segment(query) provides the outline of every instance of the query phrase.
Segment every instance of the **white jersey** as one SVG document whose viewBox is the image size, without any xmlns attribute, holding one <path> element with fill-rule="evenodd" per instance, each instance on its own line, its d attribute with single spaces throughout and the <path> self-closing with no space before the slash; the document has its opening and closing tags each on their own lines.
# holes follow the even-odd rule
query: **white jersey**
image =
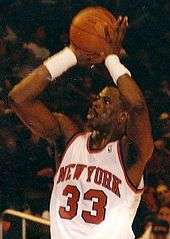
<svg viewBox="0 0 170 239">
<path fill-rule="evenodd" d="M 134 237 L 131 226 L 139 204 L 143 187 L 143 181 L 142 179 L 138 189 L 134 189 L 130 183 L 125 173 L 123 164 L 119 152 L 119 141 L 111 142 L 103 149 L 101 151 L 97 150 L 90 151 L 88 144 L 90 133 L 85 133 L 78 136 L 72 140 L 64 154 L 63 159 L 54 180 L 54 185 L 51 200 L 50 209 L 51 231 L 51 238 L 54 239 L 110 239 L 133 239 Z"/>
</svg>

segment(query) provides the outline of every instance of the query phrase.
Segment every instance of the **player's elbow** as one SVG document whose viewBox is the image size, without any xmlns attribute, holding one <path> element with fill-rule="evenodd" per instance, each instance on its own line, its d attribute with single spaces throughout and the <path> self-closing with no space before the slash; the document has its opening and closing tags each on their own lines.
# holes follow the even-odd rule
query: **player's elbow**
<svg viewBox="0 0 170 239">
<path fill-rule="evenodd" d="M 20 104 L 22 103 L 18 101 L 16 97 L 15 99 L 15 95 L 14 97 L 12 90 L 8 95 L 8 104 L 10 108 L 11 108 L 13 112 L 17 113 L 19 109 L 20 109 L 22 104 Z"/>
<path fill-rule="evenodd" d="M 16 90 L 16 86 L 14 86 L 14 88 L 9 92 L 8 97 L 8 101 L 10 105 L 11 106 L 18 105 L 22 103 L 22 101 L 21 94 L 18 94 Z"/>
<path fill-rule="evenodd" d="M 8 104 L 11 109 L 13 109 L 13 107 L 17 105 L 17 102 L 15 101 L 15 97 L 13 97 L 12 92 L 9 92 L 8 97 Z"/>
</svg>

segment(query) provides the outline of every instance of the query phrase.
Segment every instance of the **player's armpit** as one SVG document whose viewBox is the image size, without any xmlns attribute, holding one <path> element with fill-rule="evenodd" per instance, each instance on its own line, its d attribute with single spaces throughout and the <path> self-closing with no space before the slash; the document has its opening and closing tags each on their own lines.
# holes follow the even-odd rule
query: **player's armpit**
<svg viewBox="0 0 170 239">
<path fill-rule="evenodd" d="M 60 131 L 63 136 L 64 136 L 65 142 L 66 143 L 76 134 L 80 132 L 80 129 L 79 128 L 74 121 L 67 116 L 61 113 L 54 113 L 54 115 L 57 119 L 59 123 L 60 127 Z"/>
<path fill-rule="evenodd" d="M 29 102 L 18 104 L 14 101 L 11 99 L 9 99 L 9 103 L 12 109 L 26 126 L 35 134 L 36 134 L 40 137 L 48 139 L 53 139 L 59 137 L 61 133 L 60 130 L 59 124 L 56 117 L 39 101 Z"/>
</svg>

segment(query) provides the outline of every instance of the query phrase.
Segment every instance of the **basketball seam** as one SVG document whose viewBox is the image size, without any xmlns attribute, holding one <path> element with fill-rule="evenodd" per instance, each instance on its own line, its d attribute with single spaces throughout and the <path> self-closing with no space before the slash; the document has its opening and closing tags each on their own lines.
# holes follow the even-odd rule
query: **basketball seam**
<svg viewBox="0 0 170 239">
<path fill-rule="evenodd" d="M 77 47 L 77 43 L 76 45 L 72 39 L 71 42 L 75 47 L 81 51 L 82 51 L 90 55 L 95 55 L 95 54 L 100 56 L 98 52 L 94 51 L 89 51 L 83 48 L 83 49 L 78 46 Z"/>
<path fill-rule="evenodd" d="M 76 28 L 81 31 L 84 31 L 86 33 L 91 34 L 93 33 L 89 32 L 88 31 L 81 28 L 73 24 L 75 23 L 72 23 L 72 25 L 72 26 Z M 106 41 L 107 42 L 105 38 L 97 34 L 95 34 L 95 36 L 101 38 L 101 39 Z M 112 30 L 113 27 L 111 24 L 111 23 L 104 21 L 105 22 L 111 27 Z M 101 21 L 102 21 L 104 20 L 100 18 L 96 16 L 95 15 L 96 19 L 97 19 Z"/>
</svg>

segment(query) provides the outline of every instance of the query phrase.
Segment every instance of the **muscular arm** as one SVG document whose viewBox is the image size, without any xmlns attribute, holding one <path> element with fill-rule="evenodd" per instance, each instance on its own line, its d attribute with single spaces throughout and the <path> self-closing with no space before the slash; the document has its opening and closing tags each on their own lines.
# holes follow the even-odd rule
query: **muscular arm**
<svg viewBox="0 0 170 239">
<path fill-rule="evenodd" d="M 153 141 L 151 133 L 151 127 L 149 118 L 148 111 L 144 98 L 141 91 L 133 79 L 129 75 L 125 74 L 118 78 L 118 88 L 122 97 L 127 104 L 129 113 L 127 125 L 127 137 L 128 141 L 132 144 L 136 152 L 136 159 L 134 163 L 127 169 L 128 175 L 131 180 L 136 187 L 139 183 L 144 170 L 145 165 L 150 158 L 152 154 L 153 150 Z M 132 157 L 130 150 L 127 150 L 128 158 Z"/>
<path fill-rule="evenodd" d="M 116 31 L 116 37 L 113 42 L 117 50 L 113 49 L 114 56 L 108 56 L 105 60 L 105 64 L 108 69 L 110 74 L 117 85 L 121 96 L 126 103 L 128 107 L 127 134 L 126 142 L 128 142 L 128 144 L 123 141 L 125 150 L 125 157 L 131 159 L 133 158 L 135 151 L 135 161 L 129 166 L 126 161 L 126 167 L 128 175 L 131 181 L 136 187 L 138 186 L 146 164 L 149 158 L 151 157 L 153 149 L 153 142 L 151 133 L 151 129 L 147 107 L 143 96 L 141 91 L 135 82 L 130 76 L 130 72 L 121 64 L 117 56 L 114 55 L 119 55 L 122 46 L 122 42 L 125 35 L 126 30 L 128 26 L 128 17 L 119 17 L 116 23 L 117 26 Z"/>
<path fill-rule="evenodd" d="M 48 78 L 51 77 L 47 69 L 44 65 L 42 65 L 36 69 L 29 75 L 13 88 L 9 95 L 10 104 L 13 110 L 30 130 L 37 134 L 41 137 L 53 140 L 61 135 L 66 132 L 70 132 L 66 136 L 67 138 L 72 136 L 77 130 L 76 126 L 74 127 L 73 123 L 66 117 L 60 117 L 60 120 L 58 120 L 58 116 L 53 114 L 46 108 L 44 104 L 36 99 L 39 94 L 50 84 Z M 63 127 L 68 129 L 64 131 L 60 129 Z M 61 128 L 60 124 L 63 124 Z M 70 127 L 71 124 L 71 129 Z"/>
</svg>

